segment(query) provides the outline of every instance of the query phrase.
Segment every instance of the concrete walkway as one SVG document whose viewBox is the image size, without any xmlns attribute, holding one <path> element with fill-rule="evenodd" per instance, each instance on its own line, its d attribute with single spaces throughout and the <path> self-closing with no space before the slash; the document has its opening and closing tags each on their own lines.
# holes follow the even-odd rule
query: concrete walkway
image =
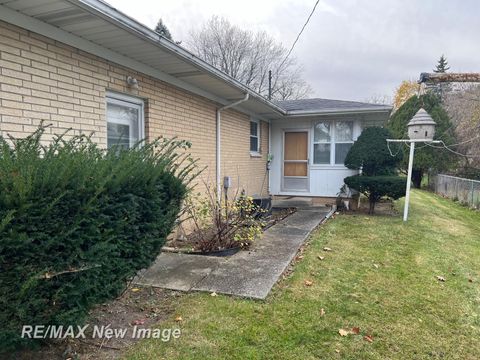
<svg viewBox="0 0 480 360">
<path fill-rule="evenodd" d="M 230 257 L 216 257 L 196 255 L 169 253 L 161 253 L 153 265 L 147 270 L 140 272 L 134 282 L 139 285 L 144 285 L 182 291 L 202 291 L 213 292 L 258 299 L 265 299 L 273 286 L 295 256 L 299 248 L 313 229 L 319 225 L 325 218 L 331 214 L 331 209 L 326 207 L 307 207 L 298 209 L 296 213 L 265 231 L 262 238 L 254 246 L 250 251 L 241 251 Z"/>
</svg>

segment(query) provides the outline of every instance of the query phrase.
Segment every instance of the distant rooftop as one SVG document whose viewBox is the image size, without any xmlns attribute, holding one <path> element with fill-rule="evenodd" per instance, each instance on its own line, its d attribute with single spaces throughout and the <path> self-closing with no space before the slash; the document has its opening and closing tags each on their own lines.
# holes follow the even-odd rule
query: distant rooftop
<svg viewBox="0 0 480 360">
<path fill-rule="evenodd" d="M 275 103 L 291 114 L 298 113 L 334 112 L 345 111 L 347 112 L 352 111 L 389 111 L 393 108 L 390 105 L 376 104 L 352 101 L 337 100 L 317 98 L 310 99 L 304 99 L 294 100 L 278 101 Z"/>
</svg>

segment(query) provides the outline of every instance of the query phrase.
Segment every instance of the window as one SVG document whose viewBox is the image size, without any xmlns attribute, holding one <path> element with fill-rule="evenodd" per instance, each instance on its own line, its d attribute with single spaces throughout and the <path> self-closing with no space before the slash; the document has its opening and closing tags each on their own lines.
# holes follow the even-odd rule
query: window
<svg viewBox="0 0 480 360">
<path fill-rule="evenodd" d="M 257 153 L 261 152 L 260 151 L 260 126 L 259 121 L 253 120 L 251 121 L 250 122 L 250 152 Z"/>
<path fill-rule="evenodd" d="M 313 153 L 313 163 L 323 165 L 343 165 L 346 156 L 353 143 L 353 121 L 323 121 L 315 124 L 314 130 Z"/>
<path fill-rule="evenodd" d="M 117 146 L 121 148 L 130 148 L 136 143 L 144 137 L 144 106 L 143 101 L 139 99 L 118 94 L 109 94 L 107 97 L 107 147 L 110 148 L 114 146 Z"/>
<path fill-rule="evenodd" d="M 335 124 L 335 164 L 344 164 L 345 159 L 348 152 L 353 144 L 353 121 L 336 121 Z"/>
<path fill-rule="evenodd" d="M 330 130 L 331 126 L 330 122 L 320 122 L 315 125 L 314 134 L 314 164 L 330 164 L 331 139 Z"/>
</svg>

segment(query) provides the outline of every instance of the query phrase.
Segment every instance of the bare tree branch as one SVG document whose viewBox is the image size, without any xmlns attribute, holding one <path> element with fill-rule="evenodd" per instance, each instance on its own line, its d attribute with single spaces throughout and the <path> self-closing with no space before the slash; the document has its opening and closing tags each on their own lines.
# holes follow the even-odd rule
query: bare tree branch
<svg viewBox="0 0 480 360">
<path fill-rule="evenodd" d="M 272 98 L 279 100 L 306 98 L 313 90 L 302 77 L 303 71 L 294 58 L 289 58 L 284 62 L 287 51 L 284 47 L 265 32 L 255 32 L 243 29 L 230 23 L 228 20 L 214 16 L 204 24 L 200 30 L 190 32 L 190 36 L 186 44 L 189 49 L 203 60 L 248 86 L 263 96 L 268 97 L 268 71 L 272 70 Z"/>
</svg>

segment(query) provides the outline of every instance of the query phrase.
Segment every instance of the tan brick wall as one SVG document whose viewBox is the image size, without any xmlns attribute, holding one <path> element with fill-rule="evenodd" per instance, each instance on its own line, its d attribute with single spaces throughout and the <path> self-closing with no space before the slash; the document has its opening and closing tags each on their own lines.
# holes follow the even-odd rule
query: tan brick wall
<svg viewBox="0 0 480 360">
<path fill-rule="evenodd" d="M 171 137 L 175 136 L 192 142 L 192 155 L 201 159 L 199 165 L 208 167 L 201 177 L 210 182 L 215 182 L 215 141 L 216 103 L 171 85 L 53 40 L 0 21 L 0 134 L 20 137 L 34 130 L 42 120 L 53 126 L 48 130 L 50 134 L 60 133 L 72 127 L 75 134 L 94 132 L 94 140 L 104 146 L 106 142 L 105 98 L 107 89 L 145 99 L 145 115 L 146 134 L 149 139 L 159 136 Z M 222 175 L 232 176 L 235 186 L 244 187 L 248 194 L 260 194 L 265 172 L 266 155 L 268 151 L 268 123 L 261 123 L 261 140 L 262 158 L 251 157 L 249 150 L 249 117 L 232 109 L 222 112 Z M 137 78 L 139 86 L 137 90 L 129 90 L 125 81 L 127 75 Z M 265 178 L 264 189 L 265 194 L 268 182 Z"/>
</svg>

